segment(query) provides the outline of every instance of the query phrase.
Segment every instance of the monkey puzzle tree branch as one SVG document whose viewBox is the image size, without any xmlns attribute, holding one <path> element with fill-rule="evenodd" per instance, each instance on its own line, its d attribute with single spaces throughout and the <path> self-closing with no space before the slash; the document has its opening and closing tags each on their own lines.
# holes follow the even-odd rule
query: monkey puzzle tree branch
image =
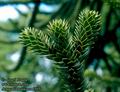
<svg viewBox="0 0 120 92">
<path fill-rule="evenodd" d="M 45 55 L 50 59 L 54 60 L 54 65 L 55 63 L 56 67 L 60 73 L 60 79 L 64 81 L 64 84 L 65 92 L 84 92 L 86 88 L 86 87 L 83 75 L 84 67 L 83 69 L 84 63 L 85 60 L 86 62 L 86 56 L 87 58 L 88 54 L 89 47 L 93 45 L 94 43 L 94 42 L 98 36 L 101 29 L 101 17 L 98 13 L 98 12 L 87 10 L 89 9 L 86 9 L 81 12 L 77 21 L 76 22 L 75 29 L 73 35 L 70 31 L 70 27 L 67 21 L 59 19 L 60 20 L 54 20 L 48 24 L 48 32 L 46 33 L 37 29 L 32 28 L 28 28 L 24 29 L 20 36 L 20 42 L 21 42 L 26 46 L 30 47 L 30 49 L 37 53 L 41 55 Z"/>
</svg>

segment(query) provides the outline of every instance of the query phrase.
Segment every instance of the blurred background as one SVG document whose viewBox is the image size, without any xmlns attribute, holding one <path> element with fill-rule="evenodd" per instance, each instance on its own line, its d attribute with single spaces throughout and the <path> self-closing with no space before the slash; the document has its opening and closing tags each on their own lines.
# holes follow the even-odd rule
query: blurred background
<svg viewBox="0 0 120 92">
<path fill-rule="evenodd" d="M 58 76 L 57 70 L 55 69 L 54 65 L 51 60 L 50 60 L 45 57 L 34 54 L 21 44 L 19 42 L 19 36 L 21 31 L 26 27 L 34 27 L 42 30 L 46 30 L 47 24 L 52 20 L 58 18 L 60 18 L 68 20 L 71 25 L 71 30 L 73 31 L 76 20 L 78 15 L 83 9 L 88 8 L 91 10 L 95 10 L 101 13 L 102 19 L 102 26 L 101 35 L 97 41 L 96 42 L 94 46 L 90 51 L 88 59 L 85 66 L 85 78 L 88 83 L 89 87 L 94 89 L 95 92 L 120 92 L 120 1 L 118 0 L 62 0 L 0 0 L 0 78 L 26 78 L 30 81 L 28 87 L 39 86 L 41 90 L 37 92 L 62 92 L 63 92 L 61 88 L 60 82 Z M 35 92 L 37 91 L 31 90 L 32 91 L 28 90 L 24 91 L 14 91 L 17 92 Z M 1 86 L 2 81 L 0 81 L 0 92 L 4 92 L 6 91 L 2 91 L 2 84 Z"/>
</svg>

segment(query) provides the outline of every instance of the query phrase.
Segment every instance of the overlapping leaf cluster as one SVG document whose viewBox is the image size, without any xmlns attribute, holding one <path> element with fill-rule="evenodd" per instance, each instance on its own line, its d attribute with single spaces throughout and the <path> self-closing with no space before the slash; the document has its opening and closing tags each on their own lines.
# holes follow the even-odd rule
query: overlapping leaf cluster
<svg viewBox="0 0 120 92">
<path fill-rule="evenodd" d="M 69 31 L 71 31 L 70 26 L 66 20 L 56 19 L 58 20 L 53 20 L 53 21 L 49 23 L 47 33 L 46 33 L 43 31 L 32 28 L 25 28 L 21 34 L 20 36 L 20 40 L 25 46 L 29 46 L 34 52 L 36 52 L 41 55 L 47 55 L 50 59 L 54 60 L 57 67 L 60 71 L 60 75 L 62 79 L 63 79 L 65 84 L 64 87 L 65 87 L 67 92 L 84 92 L 85 88 L 83 74 L 83 60 L 84 62 L 88 54 L 89 48 L 91 46 L 95 43 L 94 42 L 98 36 L 100 31 L 100 24 L 101 26 L 100 19 L 101 18 L 100 16 L 97 12 L 88 10 L 89 9 L 84 9 L 79 15 L 79 17 L 76 23 L 75 29 L 73 34 Z"/>
</svg>

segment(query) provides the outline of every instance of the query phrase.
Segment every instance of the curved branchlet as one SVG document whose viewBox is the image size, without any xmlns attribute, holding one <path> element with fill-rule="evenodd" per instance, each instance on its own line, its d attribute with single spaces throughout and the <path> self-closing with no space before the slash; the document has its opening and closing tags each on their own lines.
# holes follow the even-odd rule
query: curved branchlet
<svg viewBox="0 0 120 92">
<path fill-rule="evenodd" d="M 56 19 L 58 20 L 53 20 L 53 21 L 49 23 L 48 28 L 48 30 L 50 34 L 49 33 L 51 41 L 51 42 L 53 46 L 57 49 L 61 49 L 66 48 L 66 46 L 68 43 L 68 39 L 69 29 L 69 25 L 67 21 L 66 20 Z"/>
<path fill-rule="evenodd" d="M 75 30 L 74 33 L 73 38 L 74 38 L 73 40 L 75 45 L 74 50 L 74 51 L 77 55 L 78 56 L 77 58 L 82 55 L 89 50 L 89 46 L 92 46 L 95 42 L 97 38 L 100 33 L 101 27 L 101 16 L 97 13 L 99 12 L 93 11 L 91 11 L 87 9 L 84 10 L 80 13 L 77 21 L 76 22 Z"/>
<path fill-rule="evenodd" d="M 25 28 L 20 35 L 19 39 L 20 37 L 20 40 L 18 40 L 26 46 L 29 46 L 31 50 L 32 50 L 38 54 L 43 55 L 47 55 L 49 51 L 49 45 L 48 40 L 49 40 L 47 35 L 46 34 L 45 35 L 43 31 L 33 28 L 28 28 L 30 27 L 26 28 Z"/>
<path fill-rule="evenodd" d="M 84 79 L 83 74 L 84 70 L 83 68 L 84 64 L 83 61 L 85 61 L 85 57 L 87 57 L 88 53 L 88 49 L 94 42 L 99 34 L 100 30 L 100 16 L 97 12 L 84 9 L 80 14 L 78 19 L 76 23 L 74 34 L 72 35 L 70 31 L 70 26 L 66 20 L 56 19 L 58 20 L 54 20 L 48 24 L 48 33 L 45 34 L 44 32 L 33 28 L 31 28 L 23 29 L 25 30 L 21 33 L 20 40 L 25 45 L 31 47 L 32 50 L 39 53 L 41 55 L 46 55 L 55 62 L 56 68 L 58 68 L 60 73 L 60 77 L 64 82 L 64 88 L 66 89 L 65 92 L 84 92 L 86 88 Z"/>
</svg>

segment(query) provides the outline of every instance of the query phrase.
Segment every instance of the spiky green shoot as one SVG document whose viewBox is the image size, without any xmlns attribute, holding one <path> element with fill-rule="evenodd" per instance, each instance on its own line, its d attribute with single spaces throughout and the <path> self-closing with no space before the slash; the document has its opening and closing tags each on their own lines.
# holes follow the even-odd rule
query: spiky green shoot
<svg viewBox="0 0 120 92">
<path fill-rule="evenodd" d="M 84 69 L 83 70 L 84 62 L 85 60 L 86 62 L 86 58 L 88 55 L 89 47 L 93 45 L 100 32 L 101 18 L 99 14 L 97 12 L 88 10 L 89 9 L 86 9 L 81 12 L 77 21 L 76 22 L 75 29 L 73 34 L 71 34 L 70 26 L 66 20 L 56 19 L 58 20 L 54 20 L 48 24 L 48 33 L 44 33 L 44 31 L 39 30 L 32 28 L 28 28 L 24 29 L 20 36 L 20 40 L 24 45 L 29 47 L 35 52 L 36 52 L 41 55 L 47 55 L 48 58 L 54 60 L 56 67 L 59 70 L 61 79 L 64 80 L 64 86 L 62 86 L 66 89 L 65 92 L 84 92 L 86 87 L 83 75 Z"/>
</svg>

